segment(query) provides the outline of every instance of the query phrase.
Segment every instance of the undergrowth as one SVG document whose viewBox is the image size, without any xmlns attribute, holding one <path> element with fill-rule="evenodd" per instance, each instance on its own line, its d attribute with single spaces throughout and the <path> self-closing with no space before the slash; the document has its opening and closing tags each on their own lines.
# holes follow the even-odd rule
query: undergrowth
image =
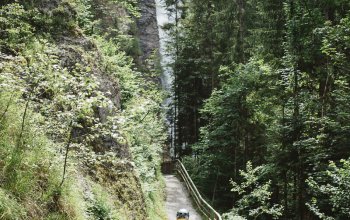
<svg viewBox="0 0 350 220">
<path fill-rule="evenodd" d="M 101 1 L 122 14 L 116 27 L 106 28 L 100 19 L 96 17 L 97 10 L 91 0 L 57 0 L 57 7 L 43 9 L 40 1 L 20 1 L 9 4 L 3 4 L 0 9 L 0 155 L 0 219 L 146 219 L 165 219 L 164 206 L 164 184 L 159 170 L 161 149 L 166 137 L 162 114 L 159 107 L 163 99 L 160 89 L 154 82 L 145 80 L 144 73 L 137 71 L 133 60 L 129 55 L 137 56 L 139 49 L 135 39 L 127 34 L 128 30 L 120 30 L 124 23 L 135 29 L 131 16 L 139 16 L 134 1 Z M 113 147 L 108 148 L 107 144 L 112 143 Z M 157 71 L 147 73 L 157 75 Z"/>
</svg>

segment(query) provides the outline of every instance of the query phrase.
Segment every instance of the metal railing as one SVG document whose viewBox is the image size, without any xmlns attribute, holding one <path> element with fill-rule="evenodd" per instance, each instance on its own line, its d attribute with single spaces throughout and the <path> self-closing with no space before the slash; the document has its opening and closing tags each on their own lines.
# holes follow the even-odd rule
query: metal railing
<svg viewBox="0 0 350 220">
<path fill-rule="evenodd" d="M 183 180 L 189 192 L 197 206 L 199 210 L 207 219 L 214 220 L 222 220 L 222 219 L 219 213 L 217 212 L 203 199 L 195 185 L 191 179 L 187 171 L 184 166 L 181 162 L 180 160 L 176 160 L 175 168 L 178 173 Z"/>
</svg>

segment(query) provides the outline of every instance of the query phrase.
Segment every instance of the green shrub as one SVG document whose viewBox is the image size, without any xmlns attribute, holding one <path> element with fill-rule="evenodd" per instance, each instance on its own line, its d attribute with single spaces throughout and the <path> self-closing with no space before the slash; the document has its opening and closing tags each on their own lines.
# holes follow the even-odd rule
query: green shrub
<svg viewBox="0 0 350 220">
<path fill-rule="evenodd" d="M 243 216 L 249 219 L 278 219 L 282 214 L 284 206 L 277 204 L 272 204 L 271 201 L 272 192 L 271 191 L 271 180 L 265 182 L 261 181 L 261 174 L 265 168 L 264 166 L 260 166 L 253 168 L 252 163 L 248 160 L 246 167 L 246 171 L 240 169 L 240 175 L 242 178 L 242 182 L 239 184 L 231 180 L 232 187 L 231 191 L 236 193 L 239 198 L 231 211 L 223 215 L 224 219 L 228 220 L 239 219 L 239 216 Z"/>
<path fill-rule="evenodd" d="M 92 186 L 93 199 L 94 200 L 90 201 L 90 205 L 87 210 L 92 219 L 101 220 L 110 220 L 127 219 L 127 216 L 119 212 L 118 208 L 120 208 L 121 207 L 117 207 L 118 202 L 112 199 L 108 192 L 106 192 L 105 188 L 98 184 L 92 184 L 93 188 Z"/>
<path fill-rule="evenodd" d="M 110 216 L 109 218 L 110 211 L 109 207 L 108 207 L 101 201 L 95 201 L 93 205 L 91 207 L 90 206 L 88 210 L 94 217 L 94 219 L 101 220 L 111 220 Z"/>
<path fill-rule="evenodd" d="M 25 217 L 26 216 L 26 212 L 23 206 L 17 202 L 13 195 L 11 196 L 4 191 L 4 190 L 0 188 L 0 219 L 6 220 L 17 219 L 21 219 Z"/>
<path fill-rule="evenodd" d="M 311 189 L 313 196 L 311 200 L 307 205 L 312 212 L 321 219 L 323 220 L 346 219 L 350 219 L 350 209 L 349 205 L 350 197 L 350 159 L 346 160 L 341 160 L 339 164 L 337 164 L 334 162 L 330 162 L 328 168 L 325 172 L 318 176 L 313 177 L 309 177 L 306 181 Z"/>
<path fill-rule="evenodd" d="M 144 202 L 146 201 L 150 217 L 159 215 L 162 211 L 163 196 L 159 181 L 159 168 L 161 147 L 165 139 L 165 130 L 159 108 L 162 99 L 156 85 L 144 81 L 140 72 L 135 71 L 132 58 L 127 55 L 126 51 L 132 54 L 139 54 L 139 43 L 121 30 L 117 30 L 118 36 L 107 41 L 105 36 L 93 36 L 89 39 L 79 34 L 79 40 L 89 41 L 91 51 L 85 51 L 84 47 L 71 42 L 54 42 L 62 35 L 76 42 L 76 38 L 72 37 L 72 32 L 83 29 L 85 34 L 93 34 L 92 10 L 96 10 L 91 5 L 91 0 L 62 0 L 54 9 L 42 8 L 42 1 L 22 1 L 24 6 L 16 3 L 3 6 L 0 10 L 0 51 L 17 56 L 11 56 L 9 60 L 0 60 L 0 146 L 0 170 L 4 171 L 0 177 L 0 187 L 8 196 L 0 199 L 0 203 L 17 202 L 26 217 L 33 219 L 86 219 L 89 214 L 95 219 L 126 219 L 131 216 L 145 216 L 146 210 Z M 125 181 L 110 186 L 112 181 L 102 180 L 100 190 L 93 191 L 94 198 L 91 202 L 85 196 L 86 191 L 94 182 L 87 183 L 87 189 L 80 189 L 78 179 L 86 180 L 77 169 L 80 162 L 85 163 L 86 157 L 79 161 L 75 159 L 82 148 L 91 150 L 93 141 L 101 136 L 111 136 L 123 147 L 128 148 L 126 142 L 130 142 L 138 171 L 130 170 Z M 107 123 L 100 123 L 95 109 L 104 107 L 113 108 L 113 112 L 117 112 L 118 106 L 111 106 L 110 99 L 100 91 L 100 78 L 107 74 L 109 79 L 114 81 L 120 91 L 123 111 L 107 118 Z M 74 121 L 74 127 L 84 134 L 75 139 L 69 154 L 66 178 L 61 188 L 64 149 L 70 126 L 70 121 Z M 134 1 L 116 0 L 117 7 L 123 7 L 135 16 L 139 16 Z M 4 117 L 1 116 L 11 98 L 11 104 Z M 22 121 L 27 102 L 28 108 L 23 125 Z M 0 210 L 0 214 L 15 212 L 15 208 L 10 211 Z M 62 59 L 68 61 L 63 68 L 61 56 L 66 56 Z M 12 89 L 20 92 L 11 97 Z M 127 119 L 131 124 L 122 122 L 118 119 Z M 122 188 L 131 181 L 135 185 Z M 120 203 L 120 195 L 128 202 Z M 136 192 L 137 198 L 131 198 L 134 194 L 130 192 Z M 138 185 L 141 179 L 142 191 Z M 114 193 L 105 194 L 109 190 Z M 130 149 L 121 149 L 126 152 Z M 22 214 L 18 214 L 20 220 Z M 134 203 L 138 204 L 136 209 Z"/>
<path fill-rule="evenodd" d="M 15 53 L 19 52 L 19 51 L 24 49 L 25 45 L 29 40 L 29 39 L 33 37 L 33 32 L 34 28 L 30 25 L 28 21 L 29 17 L 29 13 L 18 3 L 11 3 L 13 4 L 8 4 L 4 6 L 0 7 L 0 51 L 4 52 Z"/>
<path fill-rule="evenodd" d="M 52 16 L 53 24 L 52 26 L 56 28 L 55 30 L 59 33 L 63 33 L 61 32 L 65 30 L 71 32 L 78 27 L 76 22 L 77 18 L 77 13 L 74 8 L 70 3 L 66 2 L 62 2 L 58 7 L 52 10 Z"/>
<path fill-rule="evenodd" d="M 77 189 L 76 184 L 65 184 L 62 189 L 59 187 L 62 176 L 63 163 L 62 158 L 56 155 L 57 151 L 61 146 L 48 140 L 40 125 L 43 119 L 40 115 L 33 113 L 30 109 L 30 104 L 27 110 L 27 115 L 24 119 L 24 125 L 22 122 L 25 105 L 20 102 L 24 102 L 15 95 L 10 95 L 4 92 L 0 92 L 0 115 L 2 118 L 0 124 L 0 169 L 3 171 L 0 178 L 0 216 L 5 216 L 0 219 L 6 219 L 6 216 L 14 215 L 19 217 L 13 219 L 20 219 L 24 216 L 34 219 L 42 218 L 45 213 L 49 212 L 53 219 L 83 219 L 76 216 L 83 216 L 80 205 L 83 204 L 82 192 Z M 23 127 L 23 134 L 20 141 L 19 138 Z"/>
</svg>

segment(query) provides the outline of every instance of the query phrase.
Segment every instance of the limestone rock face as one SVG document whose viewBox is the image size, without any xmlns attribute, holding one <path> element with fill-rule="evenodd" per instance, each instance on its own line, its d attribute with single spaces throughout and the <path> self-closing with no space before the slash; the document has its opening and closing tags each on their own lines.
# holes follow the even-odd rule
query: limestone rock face
<svg viewBox="0 0 350 220">
<path fill-rule="evenodd" d="M 135 28 L 130 23 L 122 21 L 134 19 L 129 17 L 128 12 L 117 1 L 105 0 L 95 0 L 87 1 L 91 6 L 91 12 L 94 17 L 96 25 L 89 26 L 87 31 L 81 27 L 78 21 L 81 15 L 76 6 L 83 8 L 84 1 L 46 0 L 0 0 L 0 6 L 13 2 L 26 3 L 30 9 L 34 9 L 48 21 L 42 19 L 33 23 L 36 27 L 34 37 L 44 49 L 32 50 L 40 55 L 35 61 L 39 67 L 33 69 L 45 73 L 40 80 L 44 89 L 31 97 L 22 97 L 27 99 L 34 111 L 43 114 L 39 121 L 45 126 L 50 123 L 51 127 L 47 130 L 52 152 L 39 156 L 54 156 L 60 159 L 64 152 L 69 153 L 68 157 L 69 165 L 75 171 L 71 173 L 72 181 L 77 180 L 84 192 L 75 192 L 84 194 L 86 205 L 82 203 L 79 207 L 86 208 L 85 214 L 90 215 L 90 204 L 95 205 L 93 194 L 100 194 L 91 190 L 92 186 L 97 186 L 93 182 L 99 183 L 116 207 L 129 217 L 124 219 L 147 219 L 146 199 L 142 190 L 139 174 L 135 171 L 135 167 L 129 145 L 124 137 L 117 121 L 121 108 L 121 88 L 117 73 L 108 68 L 105 55 L 97 42 L 90 33 L 98 33 L 102 38 L 111 39 L 120 35 L 131 35 L 129 28 Z M 159 46 L 155 4 L 154 0 L 142 0 L 140 5 L 142 16 L 138 22 L 141 45 L 143 62 L 150 58 L 153 52 L 158 50 Z M 0 51 L 0 76 L 6 73 L 2 71 L 4 65 L 11 70 L 17 70 L 7 72 L 15 79 L 22 79 L 22 75 L 30 76 L 31 71 L 21 71 L 29 69 L 29 57 L 14 54 Z M 84 108 L 89 113 L 74 112 L 74 107 L 84 99 L 92 98 L 103 99 L 103 105 L 96 101 Z M 39 199 L 37 204 L 32 202 L 33 206 L 48 209 L 50 213 L 53 209 Z M 62 74 L 57 91 L 53 91 L 50 86 L 55 84 L 57 74 Z M 63 149 L 68 135 L 72 143 L 69 150 Z M 146 69 L 146 74 L 154 69 L 148 65 Z M 71 102 L 66 101 L 67 96 L 73 97 Z M 42 219 L 35 216 L 28 219 Z M 42 185 L 38 185 L 38 189 L 43 190 Z M 72 177 L 77 174 L 79 179 Z M 44 211 L 38 214 L 45 215 Z"/>
<path fill-rule="evenodd" d="M 145 64 L 147 59 L 149 58 L 155 50 L 158 56 L 159 44 L 159 35 L 157 23 L 156 10 L 156 5 L 155 0 L 139 0 L 139 6 L 141 13 L 141 17 L 138 19 L 137 24 L 139 32 L 140 44 L 141 50 L 143 53 L 141 57 L 140 56 L 141 62 Z"/>
<path fill-rule="evenodd" d="M 103 68 L 101 68 L 100 61 L 98 57 L 98 52 L 96 47 L 88 38 L 82 37 L 75 38 L 64 37 L 60 39 L 59 47 L 60 51 L 59 57 L 60 57 L 62 67 L 66 68 L 70 70 L 74 68 L 77 63 L 83 66 L 92 66 L 91 74 L 93 79 L 95 79 L 98 86 L 98 90 L 109 100 L 109 104 L 106 106 L 96 106 L 94 110 L 95 116 L 99 121 L 103 125 L 107 123 L 107 117 L 116 115 L 116 110 L 120 108 L 120 86 L 116 79 L 104 72 Z M 128 146 L 120 143 L 114 138 L 108 135 L 101 133 L 98 138 L 91 143 L 94 151 L 100 153 L 108 151 L 113 151 L 121 158 L 130 158 L 130 154 Z M 88 133 L 92 133 L 90 126 L 74 129 L 73 134 L 76 141 L 80 142 L 81 137 L 83 137 Z M 83 56 L 84 52 L 88 52 L 96 58 L 93 61 Z"/>
</svg>

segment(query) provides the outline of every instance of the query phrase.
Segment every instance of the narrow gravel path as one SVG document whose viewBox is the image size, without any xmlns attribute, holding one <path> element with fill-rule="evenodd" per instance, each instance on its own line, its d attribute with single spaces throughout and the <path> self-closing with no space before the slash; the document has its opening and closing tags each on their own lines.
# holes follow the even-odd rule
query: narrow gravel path
<svg viewBox="0 0 350 220">
<path fill-rule="evenodd" d="M 192 205 L 190 198 L 186 188 L 179 180 L 176 176 L 172 175 L 165 175 L 164 177 L 166 185 L 166 192 L 167 196 L 166 203 L 166 207 L 168 215 L 168 219 L 171 220 L 175 220 L 176 218 L 176 213 L 179 209 L 184 208 L 188 210 L 190 214 L 190 220 L 202 220 L 202 219 Z"/>
</svg>

